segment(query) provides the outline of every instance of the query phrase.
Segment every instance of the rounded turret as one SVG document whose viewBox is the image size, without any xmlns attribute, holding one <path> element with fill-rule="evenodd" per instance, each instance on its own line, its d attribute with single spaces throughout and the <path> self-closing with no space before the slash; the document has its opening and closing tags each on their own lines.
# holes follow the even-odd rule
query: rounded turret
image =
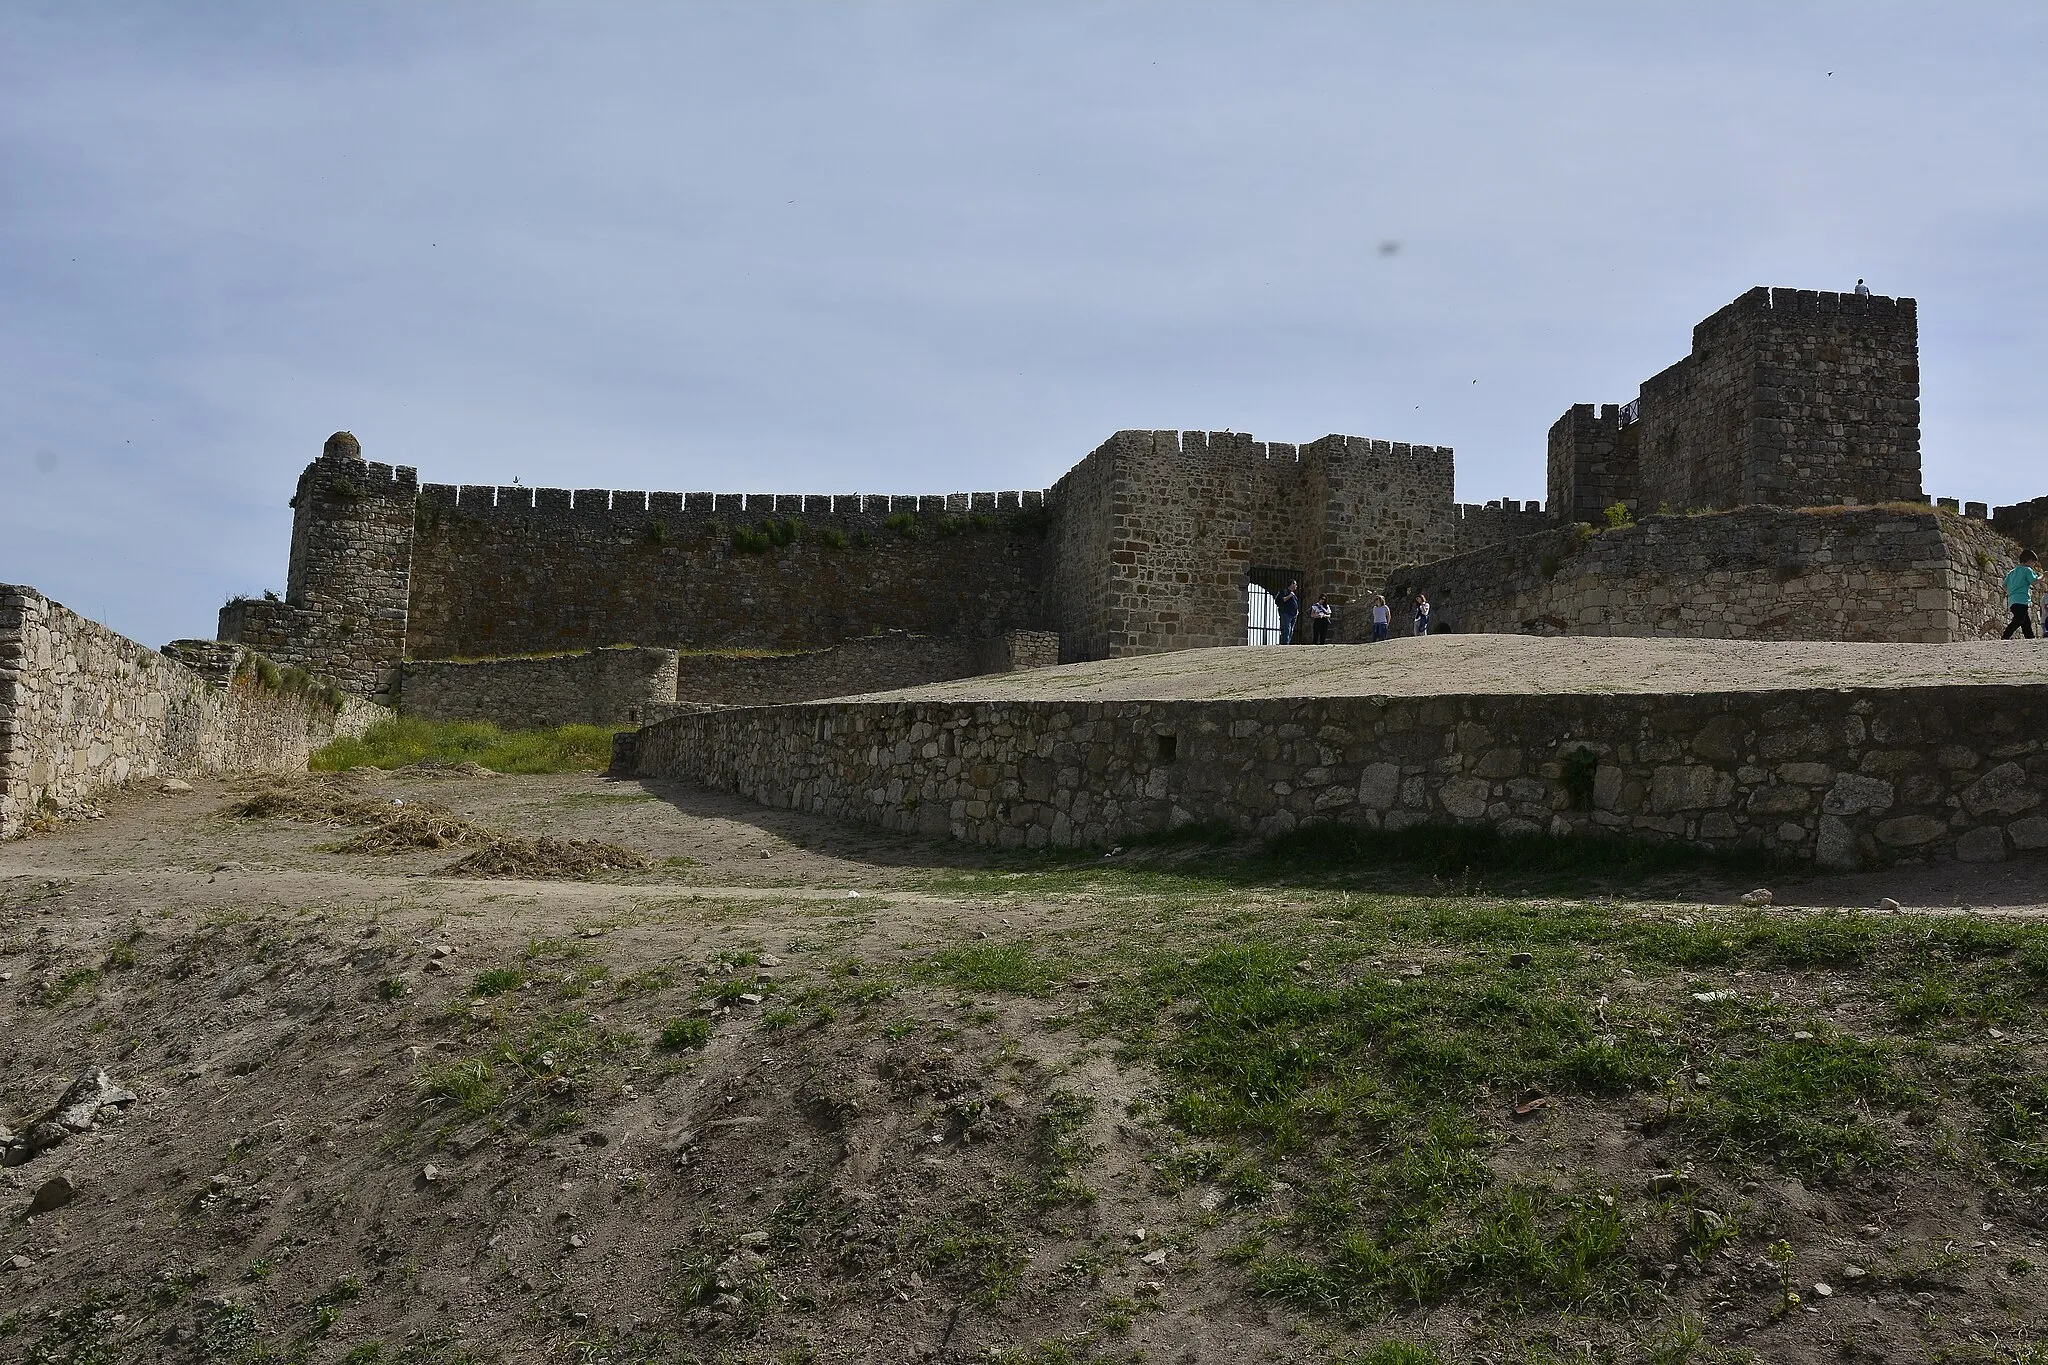
<svg viewBox="0 0 2048 1365">
<path fill-rule="evenodd" d="M 336 432 L 329 436 L 323 446 L 322 458 L 335 461 L 348 460 L 359 462 L 363 459 L 360 442 L 352 433 L 344 430 Z"/>
</svg>

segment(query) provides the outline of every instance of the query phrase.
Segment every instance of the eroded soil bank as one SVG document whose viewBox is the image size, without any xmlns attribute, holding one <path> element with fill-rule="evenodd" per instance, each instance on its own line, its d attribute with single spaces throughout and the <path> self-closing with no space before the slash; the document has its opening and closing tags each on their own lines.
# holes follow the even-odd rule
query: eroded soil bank
<svg viewBox="0 0 2048 1365">
<path fill-rule="evenodd" d="M 510 836 L 623 845 L 649 863 L 566 881 L 455 875 L 461 843 L 377 854 L 358 826 L 227 813 L 245 789 L 124 796 L 99 819 L 0 848 L 0 1124 L 23 1135 L 89 1065 L 135 1096 L 0 1173 L 0 1358 L 39 1361 L 1381 1360 L 2040 1360 L 2048 1266 L 2048 943 L 2040 862 L 1908 871 L 1775 888 L 1802 909 L 1741 910 L 1714 880 L 1514 895 L 1511 874 L 1441 886 L 1368 870 L 1317 881 L 1201 848 L 1013 859 L 767 812 L 719 796 L 594 778 L 363 777 L 363 802 L 406 802 Z M 1890 895 L 1907 914 L 1859 913 Z"/>
</svg>

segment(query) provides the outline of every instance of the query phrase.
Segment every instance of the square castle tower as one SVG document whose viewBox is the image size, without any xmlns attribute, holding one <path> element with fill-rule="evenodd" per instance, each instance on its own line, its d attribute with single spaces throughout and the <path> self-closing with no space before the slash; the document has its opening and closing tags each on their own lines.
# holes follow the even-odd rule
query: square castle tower
<svg viewBox="0 0 2048 1365">
<path fill-rule="evenodd" d="M 1549 430 L 1548 506 L 1558 520 L 1599 522 L 1606 507 L 1624 503 L 1633 512 L 1719 510 L 1755 505 L 1787 507 L 1922 501 L 1916 304 L 1915 299 L 1756 287 L 1694 327 L 1692 353 L 1644 383 L 1632 404 L 1574 405 Z"/>
</svg>

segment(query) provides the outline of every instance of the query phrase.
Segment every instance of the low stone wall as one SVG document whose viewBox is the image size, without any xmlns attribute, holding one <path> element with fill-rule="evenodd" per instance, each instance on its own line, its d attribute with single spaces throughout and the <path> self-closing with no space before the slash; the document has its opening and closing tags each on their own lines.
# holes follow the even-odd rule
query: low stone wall
<svg viewBox="0 0 2048 1365">
<path fill-rule="evenodd" d="M 407 661 L 402 665 L 399 704 L 402 714 L 433 720 L 490 722 L 511 729 L 541 729 L 570 724 L 641 725 L 672 712 L 677 693 L 678 654 L 670 649 L 628 647 L 603 649 L 554 656 L 456 661 Z"/>
<path fill-rule="evenodd" d="M 311 752 L 339 734 L 359 733 L 389 711 L 349 697 L 338 711 L 317 697 L 264 687 L 254 673 L 217 660 L 222 683 L 85 619 L 27 587 L 0 584 L 0 838 L 16 836 L 40 808 L 72 809 L 103 789 L 131 780 L 223 772 L 302 770 Z"/>
<path fill-rule="evenodd" d="M 616 648 L 552 656 L 456 661 L 407 661 L 402 668 L 401 708 L 406 714 L 440 720 L 483 720 L 514 728 L 544 728 L 565 724 L 638 726 L 673 714 L 681 707 L 764 705 L 867 693 L 1058 663 L 1059 636 L 1055 633 L 1018 631 L 987 638 L 932 637 L 895 632 L 853 640 L 826 649 L 787 655 L 690 654 L 668 649 Z"/>
<path fill-rule="evenodd" d="M 1745 508 L 1726 513 L 1651 516 L 1623 528 L 1565 527 L 1475 553 L 1397 570 L 1387 585 L 1397 633 L 1409 632 L 1415 595 L 1428 595 L 1435 631 L 1946 643 L 1997 634 L 2007 619 L 2000 582 L 2017 549 L 1984 523 L 1930 508 L 1889 505 L 1884 507 L 1806 509 Z"/>
<path fill-rule="evenodd" d="M 615 770 L 734 791 L 770 806 L 1000 846 L 1097 845 L 1194 821 L 1218 821 L 1269 836 L 1318 819 L 1391 830 L 1430 821 L 1493 826 L 1506 832 L 1616 832 L 1724 847 L 1755 846 L 1843 868 L 1908 858 L 2002 859 L 2012 851 L 2048 847 L 2048 696 L 2028 685 L 1960 685 L 1885 689 L 1692 694 L 1387 697 L 1141 702 L 829 702 L 683 715 L 620 739 Z"/>
</svg>

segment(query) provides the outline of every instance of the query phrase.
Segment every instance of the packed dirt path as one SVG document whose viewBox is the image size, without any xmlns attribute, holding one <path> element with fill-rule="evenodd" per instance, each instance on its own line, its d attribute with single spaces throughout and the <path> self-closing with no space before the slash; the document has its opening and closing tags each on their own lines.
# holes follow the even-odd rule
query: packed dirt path
<svg viewBox="0 0 2048 1365">
<path fill-rule="evenodd" d="M 1364 1354 L 1394 1339 L 1464 1344 L 1469 1359 L 1519 1360 L 1551 1321 L 1452 1294 L 1419 1314 L 1318 1310 L 1253 1288 L 1252 1241 L 1299 1236 L 1273 1220 L 1307 1172 L 1279 1181 L 1176 1129 L 1148 1041 L 1179 1013 L 1146 1023 L 1120 1003 L 1158 954 L 1229 953 L 1253 931 L 1308 935 L 1284 962 L 1328 954 L 1352 990 L 1371 953 L 1438 951 L 1339 939 L 1340 897 L 1270 885 L 1174 881 L 1172 853 L 1153 855 L 1119 888 L 1091 879 L 1101 854 L 1010 857 L 762 809 L 717 793 L 600 778 L 413 775 L 351 778 L 375 802 L 427 804 L 507 833 L 612 841 L 648 856 L 649 867 L 577 881 L 452 877 L 456 847 L 378 856 L 335 851 L 350 831 L 317 823 L 233 817 L 234 783 L 116 796 L 101 817 L 0 847 L 0 1125 L 6 1149 L 91 1065 L 132 1096 L 0 1174 L 0 1359 L 371 1362 L 825 1360 L 1428 1360 Z M 1876 1261 L 1875 1226 L 1904 1248 L 2041 1235 L 2005 1204 L 1903 1181 L 1836 1190 L 1768 1175 L 1704 1181 L 1699 1199 L 1800 1210 L 1799 1255 Z M 1763 1273 L 1730 1264 L 1725 1277 L 1644 1263 L 1664 1307 L 1557 1329 L 1602 1338 L 1609 1360 L 1649 1359 L 1698 1315 L 1729 1333 L 1778 1332 L 1770 1360 L 1839 1359 L 1819 1320 L 1743 1306 Z M 2048 905 L 2041 862 L 1817 879 L 1777 888 L 1784 904 L 1980 910 L 2029 920 Z M 1631 1190 L 1678 1153 L 1635 1113 L 1581 1111 L 1506 1134 L 1499 1170 L 1576 1169 Z M 1945 1294 L 1967 1322 L 2028 1325 L 1988 1259 L 1982 1270 L 1905 1268 L 1854 1312 L 1863 1341 L 1892 1340 L 1890 1359 L 1926 1359 L 1956 1332 L 1913 1323 L 1920 1294 Z M 1638 910 L 1682 925 L 1749 888 L 1704 882 L 1663 886 Z M 1787 998 L 1835 989 L 1806 972 L 1776 982 Z"/>
<path fill-rule="evenodd" d="M 1939 645 L 1487 634 L 1447 634 L 1369 644 L 1290 648 L 1205 648 L 967 678 L 876 695 L 905 700 L 963 701 L 1047 699 L 1093 701 L 1203 700 L 1277 697 L 1701 693 L 1843 688 L 1878 689 L 1976 684 L 2048 684 L 2048 650 L 2026 641 L 1973 641 Z"/>
</svg>

